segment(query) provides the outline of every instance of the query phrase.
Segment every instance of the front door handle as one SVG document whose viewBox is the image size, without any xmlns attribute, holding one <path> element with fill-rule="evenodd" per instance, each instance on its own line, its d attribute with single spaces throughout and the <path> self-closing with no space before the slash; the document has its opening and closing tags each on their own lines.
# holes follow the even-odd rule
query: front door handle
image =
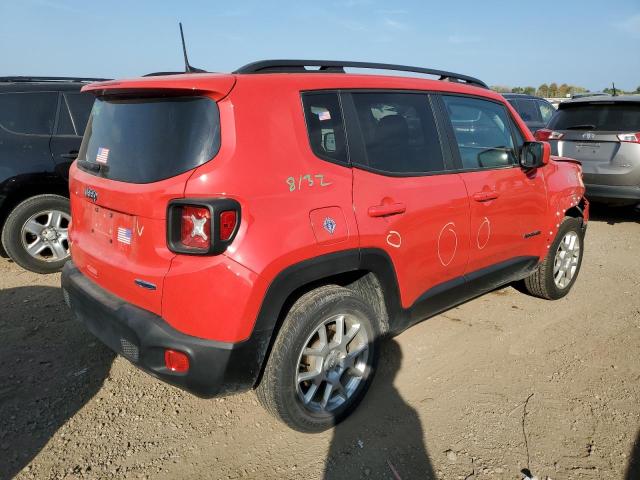
<svg viewBox="0 0 640 480">
<path fill-rule="evenodd" d="M 368 211 L 368 215 L 372 217 L 381 217 L 395 215 L 404 213 L 406 210 L 406 205 L 402 203 L 393 203 L 389 204 L 383 204 L 369 207 Z"/>
<path fill-rule="evenodd" d="M 493 191 L 484 191 L 473 194 L 473 199 L 478 202 L 484 202 L 494 200 L 498 198 L 500 194 L 496 191 L 492 190 Z"/>
<path fill-rule="evenodd" d="M 78 152 L 73 153 L 61 154 L 60 153 L 60 157 L 67 159 L 71 159 L 75 160 L 78 156 Z"/>
</svg>

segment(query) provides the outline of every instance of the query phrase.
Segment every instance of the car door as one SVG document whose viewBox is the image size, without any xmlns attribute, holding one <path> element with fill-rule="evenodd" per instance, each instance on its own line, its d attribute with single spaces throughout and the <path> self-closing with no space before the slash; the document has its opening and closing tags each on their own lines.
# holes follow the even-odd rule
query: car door
<svg viewBox="0 0 640 480">
<path fill-rule="evenodd" d="M 94 95 L 77 92 L 65 92 L 59 94 L 58 107 L 55 130 L 50 142 L 50 151 L 56 166 L 56 171 L 62 178 L 67 179 L 69 167 L 78 155 L 84 132 L 93 103 Z"/>
<path fill-rule="evenodd" d="M 462 178 L 468 191 L 470 202 L 470 240 L 469 259 L 466 269 L 467 276 L 484 270 L 511 267 L 517 269 L 520 263 L 529 263 L 540 255 L 547 201 L 542 169 L 525 171 L 519 165 L 518 156 L 524 137 L 502 103 L 493 100 L 456 95 L 442 95 L 443 109 L 449 121 L 450 133 L 457 147 L 456 155 Z"/>
<path fill-rule="evenodd" d="M 353 167 L 353 202 L 362 249 L 383 249 L 393 261 L 404 309 L 414 305 L 421 296 L 437 290 L 436 286 L 448 287 L 457 282 L 462 283 L 468 256 L 469 206 L 464 182 L 454 170 L 448 150 L 442 148 L 440 131 L 434 115 L 430 96 L 423 93 L 383 91 L 343 93 L 342 97 L 347 127 L 350 157 Z"/>
</svg>

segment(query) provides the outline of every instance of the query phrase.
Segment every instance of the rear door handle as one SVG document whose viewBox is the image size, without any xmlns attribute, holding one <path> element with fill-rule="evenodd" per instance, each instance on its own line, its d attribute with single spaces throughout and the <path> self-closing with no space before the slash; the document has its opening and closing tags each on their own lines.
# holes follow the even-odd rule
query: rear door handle
<svg viewBox="0 0 640 480">
<path fill-rule="evenodd" d="M 474 194 L 473 195 L 473 199 L 478 202 L 484 202 L 496 199 L 499 197 L 499 193 L 496 191 L 481 191 L 483 192 L 478 192 Z"/>
<path fill-rule="evenodd" d="M 404 213 L 406 210 L 406 205 L 402 203 L 394 203 L 392 204 L 385 204 L 374 206 L 369 207 L 368 211 L 368 215 L 372 217 L 381 217 L 400 214 Z"/>
</svg>

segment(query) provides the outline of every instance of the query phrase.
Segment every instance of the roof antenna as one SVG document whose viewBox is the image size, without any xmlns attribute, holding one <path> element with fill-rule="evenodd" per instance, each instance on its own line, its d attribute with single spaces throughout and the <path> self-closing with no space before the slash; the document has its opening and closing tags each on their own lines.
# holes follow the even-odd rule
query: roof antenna
<svg viewBox="0 0 640 480">
<path fill-rule="evenodd" d="M 185 73 L 204 73 L 207 71 L 197 68 L 193 67 L 189 64 L 184 37 L 183 30 L 181 21 L 179 24 L 181 38 L 185 65 Z"/>
</svg>

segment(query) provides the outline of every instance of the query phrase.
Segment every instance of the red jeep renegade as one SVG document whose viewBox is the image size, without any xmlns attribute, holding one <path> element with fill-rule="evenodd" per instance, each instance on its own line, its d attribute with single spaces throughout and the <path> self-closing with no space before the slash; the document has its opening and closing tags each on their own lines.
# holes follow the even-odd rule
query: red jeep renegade
<svg viewBox="0 0 640 480">
<path fill-rule="evenodd" d="M 550 158 L 549 144 L 536 141 L 510 104 L 473 77 L 423 68 L 353 62 L 283 60 L 256 62 L 229 74 L 190 73 L 95 83 L 82 88 L 97 96 L 79 155 L 70 172 L 72 261 L 65 266 L 62 278 L 64 297 L 77 317 L 104 343 L 150 374 L 203 397 L 255 388 L 264 407 L 298 431 L 322 431 L 346 417 L 364 395 L 376 369 L 379 338 L 397 334 L 420 321 L 507 283 L 519 281 L 533 295 L 553 300 L 568 294 L 580 270 L 588 211 L 579 163 L 565 158 Z M 344 73 L 345 67 L 399 70 L 436 75 L 438 79 Z"/>
</svg>

